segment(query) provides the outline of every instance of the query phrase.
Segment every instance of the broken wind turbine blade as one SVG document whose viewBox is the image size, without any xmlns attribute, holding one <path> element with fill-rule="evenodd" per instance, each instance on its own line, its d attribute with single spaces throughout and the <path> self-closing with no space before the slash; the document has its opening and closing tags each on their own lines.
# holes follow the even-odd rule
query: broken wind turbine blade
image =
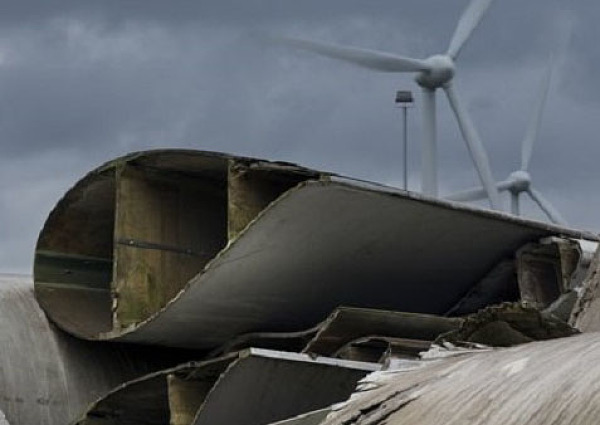
<svg viewBox="0 0 600 425">
<path fill-rule="evenodd" d="M 389 370 L 367 376 L 364 380 L 369 387 L 356 393 L 339 409 L 332 411 L 325 420 L 316 423 L 323 425 L 336 425 L 344 423 L 367 423 L 371 425 L 430 425 L 443 423 L 454 425 L 469 423 L 492 425 L 545 425 L 551 423 L 575 425 L 587 425 L 596 423 L 600 410 L 600 396 L 595 389 L 600 379 L 600 368 L 596 366 L 600 360 L 600 334 L 596 332 L 565 338 L 531 343 L 508 349 L 474 350 L 470 353 L 457 351 L 458 355 L 422 362 L 422 366 L 410 369 Z"/>
<path fill-rule="evenodd" d="M 124 382 L 185 360 L 184 356 L 180 353 L 155 347 L 138 347 L 121 344 L 101 344 L 74 339 L 51 324 L 36 302 L 33 293 L 33 283 L 30 277 L 1 274 L 0 279 L 0 372 L 0 391 L 2 395 L 0 407 L 0 424 L 42 424 L 46 425 L 65 424 L 75 419 L 80 412 L 99 395 Z M 5 414 L 7 422 L 2 422 Z"/>
<path fill-rule="evenodd" d="M 360 338 L 371 337 L 398 338 L 428 342 L 432 342 L 442 334 L 459 329 L 463 319 L 422 314 L 348 307 L 340 307 L 333 312 L 319 327 L 318 331 L 302 351 L 323 356 L 333 357 L 347 345 Z"/>
<path fill-rule="evenodd" d="M 93 425 L 101 416 L 105 425 L 126 423 L 179 424 L 200 425 L 216 423 L 232 425 L 261 425 L 285 419 L 307 412 L 324 408 L 347 399 L 360 379 L 369 373 L 381 369 L 379 364 L 346 361 L 259 349 L 249 349 L 209 361 L 189 363 L 149 375 L 121 385 L 94 403 L 74 425 Z M 306 397 L 306 389 L 311 390 L 310 397 Z"/>
<path fill-rule="evenodd" d="M 62 328 L 85 339 L 122 341 L 213 350 L 237 336 L 253 332 L 292 332 L 314 327 L 341 304 L 419 313 L 443 314 L 457 304 L 465 294 L 503 260 L 514 257 L 517 248 L 549 236 L 598 240 L 595 235 L 429 198 L 376 185 L 345 179 L 295 166 L 201 152 L 181 151 L 156 151 L 124 157 L 92 172 L 70 190 L 51 213 L 38 240 L 35 264 L 36 295 L 44 311 Z"/>
<path fill-rule="evenodd" d="M 354 345 L 356 341 L 368 340 L 385 345 L 392 341 L 398 345 L 402 341 L 406 341 L 409 346 L 427 346 L 442 334 L 458 329 L 462 322 L 461 318 L 452 318 L 421 314 L 341 306 L 335 309 L 325 320 L 314 327 L 304 331 L 294 332 L 260 332 L 240 335 L 207 355 L 209 359 L 246 348 L 256 347 L 298 352 L 327 357 L 358 360 L 344 354 L 345 347 Z M 377 361 L 369 359 L 363 361 Z M 380 351 L 378 347 L 375 351 Z"/>
</svg>

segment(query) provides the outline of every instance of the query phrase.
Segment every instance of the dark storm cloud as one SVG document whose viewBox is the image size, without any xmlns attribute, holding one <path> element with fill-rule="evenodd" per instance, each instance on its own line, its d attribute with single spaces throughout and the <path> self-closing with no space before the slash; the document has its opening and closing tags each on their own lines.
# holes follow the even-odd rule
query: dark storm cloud
<svg viewBox="0 0 600 425">
<path fill-rule="evenodd" d="M 68 17 L 78 17 L 88 19 L 93 16 L 114 23 L 121 23 L 129 21 L 153 21 L 171 25 L 178 25 L 192 21 L 215 21 L 220 24 L 225 23 L 259 24 L 269 21 L 326 20 L 342 15 L 362 15 L 366 13 L 376 16 L 388 16 L 391 11 L 399 17 L 405 16 L 414 19 L 430 18 L 432 9 L 437 16 L 457 15 L 457 3 L 461 7 L 466 1 L 448 2 L 437 2 L 430 0 L 423 2 L 400 2 L 393 0 L 380 0 L 373 2 L 361 0 L 335 0 L 326 2 L 311 0 L 300 2 L 288 0 L 258 0 L 247 2 L 236 0 L 223 0 L 217 1 L 203 0 L 174 0 L 167 2 L 160 0 L 105 0 L 101 2 L 74 0 L 62 0 L 58 2 L 49 2 L 41 0 L 25 2 L 6 2 L 2 9 L 2 21 L 8 25 L 31 22 L 38 22 L 48 19 Z"/>
<path fill-rule="evenodd" d="M 159 147 L 191 147 L 285 160 L 388 183 L 400 183 L 400 117 L 392 102 L 395 90 L 405 87 L 419 92 L 410 75 L 382 75 L 304 53 L 266 45 L 255 34 L 283 34 L 379 49 L 422 58 L 445 50 L 458 18 L 468 1 L 411 0 L 249 1 L 234 0 L 176 1 L 150 0 L 58 1 L 5 1 L 0 11 L 0 139 L 2 143 L 0 198 L 0 265 L 7 271 L 28 271 L 37 234 L 54 203 L 79 176 L 104 161 L 130 151 Z M 496 177 L 501 180 L 518 167 L 520 145 L 538 89 L 538 82 L 566 22 L 574 19 L 575 29 L 566 55 L 557 70 L 530 171 L 538 185 L 574 225 L 599 229 L 600 221 L 596 214 L 594 158 L 598 157 L 595 122 L 600 108 L 600 86 L 594 82 L 600 59 L 595 43 L 600 36 L 595 20 L 600 7 L 590 0 L 566 3 L 555 0 L 497 0 L 461 55 L 456 83 L 489 150 Z M 447 192 L 478 183 L 446 99 L 439 98 L 441 187 Z M 418 189 L 418 141 L 420 137 L 420 99 L 410 113 L 411 185 Z M 530 205 L 527 213 L 538 214 Z"/>
</svg>

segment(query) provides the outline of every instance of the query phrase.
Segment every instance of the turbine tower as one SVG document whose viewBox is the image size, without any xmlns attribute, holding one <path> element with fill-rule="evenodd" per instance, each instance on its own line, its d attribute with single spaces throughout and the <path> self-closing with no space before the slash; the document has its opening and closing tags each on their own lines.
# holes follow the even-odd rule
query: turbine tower
<svg viewBox="0 0 600 425">
<path fill-rule="evenodd" d="M 496 186 L 499 191 L 506 191 L 510 192 L 511 198 L 511 212 L 516 215 L 520 215 L 520 195 L 525 192 L 535 202 L 551 221 L 557 224 L 565 225 L 567 223 L 562 216 L 540 192 L 532 187 L 531 175 L 528 170 L 531 160 L 534 144 L 538 137 L 544 109 L 551 83 L 554 65 L 554 60 L 552 60 L 548 69 L 541 81 L 539 94 L 527 130 L 526 134 L 521 144 L 521 165 L 520 169 L 511 173 L 506 180 L 499 182 Z M 446 197 L 446 199 L 457 201 L 473 201 L 486 198 L 486 191 L 481 187 L 452 194 Z"/>
<path fill-rule="evenodd" d="M 377 71 L 397 73 L 416 73 L 416 82 L 423 90 L 423 122 L 424 120 L 422 155 L 422 192 L 431 196 L 438 196 L 437 167 L 436 104 L 436 91 L 440 88 L 444 90 L 458 122 L 459 127 L 492 208 L 500 210 L 500 198 L 483 144 L 477 131 L 452 82 L 456 71 L 455 62 L 461 50 L 494 0 L 472 0 L 462 15 L 446 52 L 423 59 L 416 59 L 378 51 L 334 45 L 300 39 L 282 38 L 276 41 L 293 47 L 313 52 Z"/>
</svg>

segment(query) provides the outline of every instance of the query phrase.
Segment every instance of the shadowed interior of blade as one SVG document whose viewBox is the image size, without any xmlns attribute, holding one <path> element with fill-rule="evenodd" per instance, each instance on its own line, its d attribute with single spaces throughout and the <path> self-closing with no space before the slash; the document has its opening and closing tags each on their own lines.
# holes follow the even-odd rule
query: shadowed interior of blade
<svg viewBox="0 0 600 425">
<path fill-rule="evenodd" d="M 261 162 L 246 158 L 194 151 L 155 151 L 121 158 L 105 165 L 89 174 L 70 190 L 51 213 L 41 233 L 37 244 L 34 269 L 36 294 L 39 302 L 57 324 L 75 335 L 94 339 L 98 334 L 126 328 L 141 322 L 160 310 L 221 250 L 268 204 L 282 193 L 315 173 L 286 164 Z"/>
</svg>

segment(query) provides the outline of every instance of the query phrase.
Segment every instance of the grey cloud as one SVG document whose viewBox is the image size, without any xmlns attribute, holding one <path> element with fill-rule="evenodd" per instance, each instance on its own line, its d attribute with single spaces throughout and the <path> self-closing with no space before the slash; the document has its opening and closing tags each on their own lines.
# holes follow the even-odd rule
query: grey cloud
<svg viewBox="0 0 600 425">
<path fill-rule="evenodd" d="M 410 0 L 253 1 L 203 1 L 113 0 L 99 1 L 21 2 L 10 0 L 0 16 L 0 137 L 3 155 L 0 161 L 0 176 L 11 183 L 0 185 L 1 267 L 11 270 L 29 270 L 33 245 L 44 218 L 68 186 L 88 170 L 106 160 L 129 151 L 158 147 L 193 147 L 298 162 L 305 165 L 383 182 L 398 183 L 401 175 L 400 118 L 392 100 L 396 89 L 409 88 L 419 94 L 411 76 L 377 74 L 311 55 L 265 45 L 251 36 L 257 31 L 298 36 L 369 47 L 422 57 L 444 50 L 466 1 Z M 595 213 L 595 164 L 600 148 L 595 144 L 599 94 L 594 74 L 600 62 L 594 40 L 600 39 L 594 19 L 600 7 L 590 0 L 566 4 L 557 0 L 498 0 L 461 55 L 456 83 L 488 148 L 497 179 L 503 179 L 518 165 L 520 146 L 539 81 L 569 8 L 577 23 L 565 65 L 557 72 L 531 168 L 535 182 L 575 225 L 599 229 L 600 222 Z M 465 147 L 445 100 L 440 97 L 440 173 L 444 191 L 456 190 L 478 183 Z M 409 115 L 412 189 L 418 188 L 420 121 L 420 97 Z M 538 215 L 531 205 L 527 213 Z"/>
</svg>

